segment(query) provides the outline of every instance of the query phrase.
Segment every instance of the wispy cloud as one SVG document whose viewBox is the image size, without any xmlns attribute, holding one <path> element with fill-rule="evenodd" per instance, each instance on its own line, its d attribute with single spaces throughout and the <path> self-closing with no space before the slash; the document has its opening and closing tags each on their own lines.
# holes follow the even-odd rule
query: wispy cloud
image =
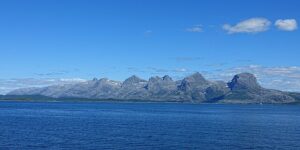
<svg viewBox="0 0 300 150">
<path fill-rule="evenodd" d="M 204 66 L 215 68 L 225 67 L 224 66 L 228 64 L 226 63 L 213 63 L 211 64 L 207 64 Z"/>
<path fill-rule="evenodd" d="M 297 25 L 297 21 L 294 19 L 279 19 L 275 22 L 275 26 L 279 29 L 285 31 L 293 31 L 297 29 L 298 28 Z"/>
<path fill-rule="evenodd" d="M 180 68 L 170 69 L 158 68 L 152 67 L 148 67 L 148 70 L 154 73 L 183 73 L 188 72 L 191 70 L 187 68 Z"/>
<path fill-rule="evenodd" d="M 180 79 L 186 75 L 196 72 L 190 69 L 185 67 L 171 68 L 167 68 L 151 67 L 143 68 L 129 67 L 128 70 L 133 74 L 141 73 L 143 74 L 147 74 L 151 76 L 158 76 L 169 75 L 173 77 L 175 77 L 175 79 Z"/>
<path fill-rule="evenodd" d="M 149 67 L 147 72 L 154 76 L 155 76 L 159 75 L 157 76 L 170 75 L 173 79 L 178 80 L 180 80 L 186 76 L 191 74 L 195 72 L 197 72 L 188 68 L 181 67 L 181 68 L 170 69 L 158 68 L 153 67 Z"/>
<path fill-rule="evenodd" d="M 240 22 L 235 25 L 225 24 L 223 25 L 223 29 L 227 31 L 229 34 L 238 33 L 254 33 L 263 32 L 268 30 L 271 23 L 268 19 L 264 18 L 251 18 Z"/>
<path fill-rule="evenodd" d="M 176 72 L 188 72 L 190 70 L 186 68 L 177 68 L 171 71 Z"/>
<path fill-rule="evenodd" d="M 54 72 L 42 73 L 36 73 L 37 76 L 52 76 L 63 75 L 69 73 L 68 71 L 56 71 L 58 72 Z"/>
<path fill-rule="evenodd" d="M 202 25 L 196 25 L 192 27 L 186 29 L 187 32 L 203 32 L 203 30 Z"/>
<path fill-rule="evenodd" d="M 77 72 L 80 70 L 78 69 L 72 69 L 70 70 L 58 70 L 49 72 L 41 73 L 36 73 L 35 75 L 42 77 L 48 77 L 53 76 L 51 77 L 56 76 L 64 75 L 72 73 Z"/>
<path fill-rule="evenodd" d="M 152 35 L 153 33 L 153 31 L 151 30 L 147 30 L 145 31 L 144 32 L 144 36 L 146 36 L 147 37 Z"/>
<path fill-rule="evenodd" d="M 204 58 L 200 57 L 192 57 L 186 56 L 188 57 L 183 56 L 181 57 L 175 57 L 174 59 L 178 62 L 183 62 L 194 61 L 201 60 Z"/>
</svg>

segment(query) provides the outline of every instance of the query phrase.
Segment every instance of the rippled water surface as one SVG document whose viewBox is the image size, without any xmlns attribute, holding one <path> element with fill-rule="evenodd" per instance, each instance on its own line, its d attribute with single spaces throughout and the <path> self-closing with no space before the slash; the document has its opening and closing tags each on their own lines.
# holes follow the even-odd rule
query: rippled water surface
<svg viewBox="0 0 300 150">
<path fill-rule="evenodd" d="M 8 102 L 0 102 L 0 148 L 5 149 L 300 149 L 300 105 L 228 105 L 206 104 L 197 105 L 189 104 L 159 103 L 81 103 L 77 102 L 71 103 L 52 103 Z"/>
</svg>

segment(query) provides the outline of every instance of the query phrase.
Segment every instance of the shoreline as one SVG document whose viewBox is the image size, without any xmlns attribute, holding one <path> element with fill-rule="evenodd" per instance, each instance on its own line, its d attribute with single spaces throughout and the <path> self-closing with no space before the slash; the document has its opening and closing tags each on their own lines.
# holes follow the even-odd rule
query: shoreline
<svg viewBox="0 0 300 150">
<path fill-rule="evenodd" d="M 121 103 L 145 103 L 149 104 L 153 103 L 160 104 L 188 104 L 199 105 L 203 104 L 208 105 L 206 104 L 221 105 L 300 105 L 300 102 L 288 103 L 237 103 L 239 102 L 233 103 L 224 103 L 226 102 L 220 103 L 210 103 L 206 102 L 200 103 L 187 102 L 179 101 L 162 101 L 144 100 L 106 100 L 100 99 L 102 100 L 96 99 L 62 99 L 42 100 L 44 99 L 39 100 L 35 100 L 17 99 L 1 99 L 0 102 L 21 102 L 38 103 L 42 102 L 49 103 L 69 103 L 67 102 L 74 103 L 116 103 L 116 104 Z"/>
</svg>

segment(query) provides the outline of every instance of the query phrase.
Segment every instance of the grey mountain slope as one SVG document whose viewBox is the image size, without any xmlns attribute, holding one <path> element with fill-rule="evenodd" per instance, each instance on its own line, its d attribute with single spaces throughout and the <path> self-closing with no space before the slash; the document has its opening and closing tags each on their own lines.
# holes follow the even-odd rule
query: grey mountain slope
<svg viewBox="0 0 300 150">
<path fill-rule="evenodd" d="M 284 92 L 276 90 L 266 89 L 260 86 L 257 81 L 254 75 L 253 75 L 249 73 L 240 73 L 242 74 L 235 75 L 232 80 L 232 81 L 228 83 L 228 87 L 230 88 L 230 92 L 225 95 L 224 98 L 223 102 L 242 103 L 291 103 L 297 101 L 293 97 L 289 95 Z"/>
<path fill-rule="evenodd" d="M 100 99 L 132 100 L 149 101 L 169 101 L 186 102 L 201 103 L 205 102 L 216 103 L 291 103 L 296 102 L 300 94 L 296 93 L 283 92 L 277 90 L 265 89 L 259 85 L 254 75 L 247 73 L 236 74 L 228 84 L 222 81 L 208 81 L 198 72 L 186 77 L 182 80 L 174 81 L 170 76 L 158 77 L 151 77 L 148 81 L 135 76 L 131 76 L 123 82 L 115 81 L 104 78 L 99 80 L 95 79 L 82 83 L 56 86 L 52 86 L 41 88 L 36 88 L 18 89 L 7 94 L 10 95 L 23 95 L 32 96 L 36 95 L 45 96 L 53 98 L 77 98 Z"/>
<path fill-rule="evenodd" d="M 292 97 L 297 101 L 295 102 L 300 102 L 300 93 L 292 92 L 285 92 L 286 94 Z"/>
</svg>

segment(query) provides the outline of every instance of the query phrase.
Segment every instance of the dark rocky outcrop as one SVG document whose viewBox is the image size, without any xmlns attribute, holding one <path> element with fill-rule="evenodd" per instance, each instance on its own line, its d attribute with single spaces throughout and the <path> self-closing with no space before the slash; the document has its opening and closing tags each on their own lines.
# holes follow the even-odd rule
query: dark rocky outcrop
<svg viewBox="0 0 300 150">
<path fill-rule="evenodd" d="M 225 95 L 223 100 L 220 101 L 222 102 L 229 103 L 290 103 L 295 102 L 295 99 L 287 94 L 281 91 L 276 90 L 266 89 L 260 86 L 257 81 L 256 77 L 252 74 L 248 73 L 242 73 L 234 76 L 231 82 L 228 83 L 228 87 L 230 88 L 230 92 L 229 92 Z"/>
<path fill-rule="evenodd" d="M 262 89 L 262 88 L 258 83 L 256 78 L 253 74 L 247 73 L 240 73 L 242 74 L 238 74 L 233 77 L 232 81 L 228 83 L 228 87 L 232 90 L 243 90 L 254 91 L 258 91 Z"/>
</svg>

